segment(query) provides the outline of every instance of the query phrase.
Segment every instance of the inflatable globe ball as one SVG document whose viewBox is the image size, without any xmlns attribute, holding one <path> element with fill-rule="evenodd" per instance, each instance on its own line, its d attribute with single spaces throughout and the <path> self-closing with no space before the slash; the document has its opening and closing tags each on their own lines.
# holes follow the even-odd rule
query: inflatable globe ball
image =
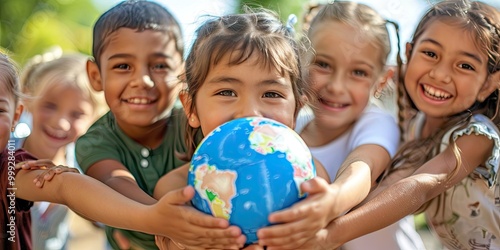
<svg viewBox="0 0 500 250">
<path fill-rule="evenodd" d="M 268 218 L 270 213 L 289 207 L 306 196 L 300 192 L 300 184 L 316 175 L 315 168 L 310 151 L 298 134 L 288 127 L 274 120 L 258 117 L 248 117 L 230 121 L 220 126 L 206 136 L 195 151 L 190 166 L 188 178 L 188 184 L 194 187 L 196 192 L 192 202 L 193 206 L 207 214 L 226 219 L 233 225 L 239 226 L 247 238 L 247 244 L 258 242 L 256 233 L 258 229 L 270 225 Z"/>
</svg>

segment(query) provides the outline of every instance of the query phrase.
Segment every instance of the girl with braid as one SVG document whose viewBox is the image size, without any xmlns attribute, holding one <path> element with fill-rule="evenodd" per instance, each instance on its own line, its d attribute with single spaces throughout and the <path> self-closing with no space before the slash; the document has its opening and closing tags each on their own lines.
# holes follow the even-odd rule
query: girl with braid
<svg viewBox="0 0 500 250">
<path fill-rule="evenodd" d="M 500 146 L 499 131 L 498 100 L 500 78 L 499 29 L 500 20 L 498 11 L 489 5 L 475 1 L 443 1 L 432 7 L 422 18 L 411 41 L 406 47 L 408 60 L 405 73 L 400 75 L 399 89 L 400 125 L 404 134 L 403 144 L 391 164 L 389 173 L 382 181 L 377 189 L 370 193 L 366 203 L 331 222 L 324 231 L 317 234 L 316 242 L 325 247 L 337 247 L 350 240 L 389 225 L 412 213 L 425 212 L 429 226 L 445 247 L 451 249 L 500 249 L 500 185 L 499 164 Z M 277 246 L 286 243 L 280 236 L 282 232 L 274 231 L 260 236 L 267 244 Z"/>
<path fill-rule="evenodd" d="M 379 97 L 393 71 L 385 65 L 391 49 L 388 27 L 394 27 L 398 33 L 398 24 L 385 19 L 372 8 L 364 4 L 348 1 L 336 1 L 328 4 L 313 5 L 306 17 L 314 16 L 307 31 L 310 46 L 304 58 L 308 66 L 308 78 L 316 97 L 311 99 L 310 105 L 299 113 L 295 130 L 299 133 L 309 147 L 312 153 L 325 167 L 331 179 L 330 189 L 335 192 L 333 212 L 336 216 L 342 215 L 366 198 L 371 188 L 376 185 L 378 177 L 384 172 L 399 147 L 400 135 L 395 116 L 371 103 L 370 100 Z M 423 249 L 424 245 L 414 227 L 413 216 L 408 216 L 392 225 L 344 244 L 342 249 L 385 249 L 389 250 L 410 249 Z"/>
</svg>

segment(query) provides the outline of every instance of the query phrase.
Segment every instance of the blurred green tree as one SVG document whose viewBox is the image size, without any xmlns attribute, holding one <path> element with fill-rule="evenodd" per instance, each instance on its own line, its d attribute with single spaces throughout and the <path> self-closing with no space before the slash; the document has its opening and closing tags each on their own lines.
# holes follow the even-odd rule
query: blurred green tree
<svg viewBox="0 0 500 250">
<path fill-rule="evenodd" d="M 81 52 L 86 54 L 90 54 L 91 46 L 92 26 L 101 11 L 93 4 L 92 0 L 2 0 L 0 3 L 0 47 L 7 51 L 18 64 L 23 65 L 25 61 L 37 54 L 43 53 L 48 48 L 55 46 L 61 47 L 64 52 Z"/>
</svg>

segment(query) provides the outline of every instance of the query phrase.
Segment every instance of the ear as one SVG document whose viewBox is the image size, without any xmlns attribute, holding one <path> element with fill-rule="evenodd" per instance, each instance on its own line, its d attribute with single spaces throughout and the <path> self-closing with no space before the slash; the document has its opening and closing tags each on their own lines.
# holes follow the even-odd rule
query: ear
<svg viewBox="0 0 500 250">
<path fill-rule="evenodd" d="M 500 71 L 498 71 L 494 73 L 489 75 L 478 94 L 477 99 L 477 101 L 482 102 L 495 90 L 500 88 Z"/>
<path fill-rule="evenodd" d="M 15 110 L 11 127 L 11 131 L 14 131 L 14 129 L 16 126 L 19 120 L 24 109 L 24 108 L 23 104 L 19 103 Z"/>
<path fill-rule="evenodd" d="M 197 128 L 201 126 L 199 119 L 197 115 L 196 110 L 191 110 L 192 99 L 189 95 L 187 90 L 182 90 L 179 94 L 179 98 L 183 106 L 188 122 L 189 125 L 194 128 Z"/>
<path fill-rule="evenodd" d="M 95 61 L 90 59 L 87 62 L 86 67 L 87 73 L 90 83 L 92 87 L 95 91 L 102 91 L 103 87 L 100 73 L 99 68 Z"/>
<path fill-rule="evenodd" d="M 387 67 L 385 70 L 379 78 L 379 79 L 375 86 L 375 91 L 381 91 L 387 86 L 389 79 L 393 79 L 391 78 L 393 77 L 395 72 L 394 68 L 390 67 Z"/>
<path fill-rule="evenodd" d="M 406 53 L 405 51 L 406 61 L 408 62 L 411 56 L 412 52 L 413 45 L 412 43 L 408 43 L 407 41 L 406 46 Z"/>
</svg>

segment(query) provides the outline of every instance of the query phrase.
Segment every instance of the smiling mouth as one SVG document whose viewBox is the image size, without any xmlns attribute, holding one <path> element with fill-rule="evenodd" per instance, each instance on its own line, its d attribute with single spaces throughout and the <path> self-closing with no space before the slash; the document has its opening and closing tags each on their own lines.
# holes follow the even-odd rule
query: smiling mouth
<svg viewBox="0 0 500 250">
<path fill-rule="evenodd" d="M 327 106 L 334 108 L 343 108 L 348 106 L 350 105 L 345 104 L 330 102 L 327 101 L 321 98 L 319 99 L 320 103 L 321 103 Z"/>
<path fill-rule="evenodd" d="M 123 99 L 121 100 L 127 103 L 134 104 L 150 104 L 154 102 L 154 101 L 147 98 L 131 98 L 127 99 Z"/>
<path fill-rule="evenodd" d="M 433 99 L 442 100 L 450 99 L 453 96 L 450 94 L 432 87 L 424 84 L 422 86 L 423 91 L 425 95 L 426 96 Z"/>
<path fill-rule="evenodd" d="M 67 133 L 63 131 L 54 130 L 49 128 L 45 128 L 44 130 L 46 134 L 53 138 L 60 140 L 63 140 L 67 138 Z"/>
</svg>

